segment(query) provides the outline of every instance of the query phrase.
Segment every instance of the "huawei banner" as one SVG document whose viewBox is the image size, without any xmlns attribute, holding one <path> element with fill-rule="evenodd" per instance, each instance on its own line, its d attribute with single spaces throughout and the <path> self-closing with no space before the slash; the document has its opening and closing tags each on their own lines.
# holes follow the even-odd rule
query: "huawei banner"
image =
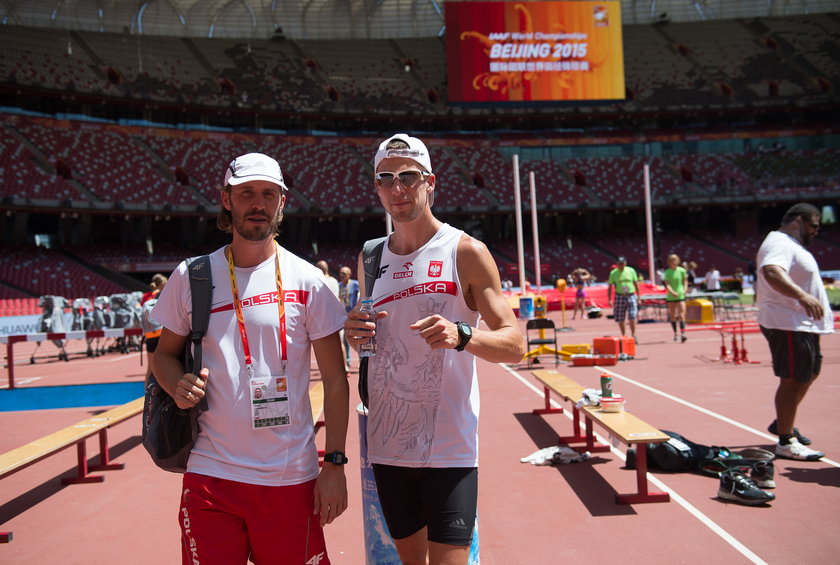
<svg viewBox="0 0 840 565">
<path fill-rule="evenodd" d="M 479 104 L 619 100 L 625 97 L 620 1 L 488 2 L 449 2 L 445 3 L 446 38 L 449 102 L 456 104 Z"/>
</svg>

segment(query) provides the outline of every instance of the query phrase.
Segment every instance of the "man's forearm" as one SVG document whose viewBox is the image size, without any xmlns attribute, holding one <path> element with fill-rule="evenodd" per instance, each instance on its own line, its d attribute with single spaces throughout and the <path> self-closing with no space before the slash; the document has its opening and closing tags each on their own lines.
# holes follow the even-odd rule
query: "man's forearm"
<svg viewBox="0 0 840 565">
<path fill-rule="evenodd" d="M 154 374 L 158 382 L 169 395 L 174 397 L 178 381 L 184 375 L 184 368 L 181 360 L 172 355 L 157 350 L 153 356 L 153 366 Z"/>
</svg>

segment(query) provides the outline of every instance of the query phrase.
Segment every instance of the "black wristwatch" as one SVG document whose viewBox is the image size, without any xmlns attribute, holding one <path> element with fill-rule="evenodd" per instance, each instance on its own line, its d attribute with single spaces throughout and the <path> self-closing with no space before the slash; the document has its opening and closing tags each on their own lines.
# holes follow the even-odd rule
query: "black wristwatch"
<svg viewBox="0 0 840 565">
<path fill-rule="evenodd" d="M 335 451 L 330 453 L 325 453 L 324 457 L 324 461 L 331 463 L 335 465 L 343 465 L 347 464 L 349 460 L 343 452 L 339 451 Z"/>
<path fill-rule="evenodd" d="M 463 351 L 470 340 L 472 336 L 472 329 L 468 323 L 459 320 L 456 324 L 460 340 L 458 344 L 455 349 L 457 351 Z"/>
</svg>

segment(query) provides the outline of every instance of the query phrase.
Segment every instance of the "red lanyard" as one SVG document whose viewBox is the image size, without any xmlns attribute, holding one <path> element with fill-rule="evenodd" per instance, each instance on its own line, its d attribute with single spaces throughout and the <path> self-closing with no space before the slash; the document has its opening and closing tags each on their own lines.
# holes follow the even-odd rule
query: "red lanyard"
<svg viewBox="0 0 840 565">
<path fill-rule="evenodd" d="M 253 377 L 253 361 L 251 355 L 242 309 L 242 305 L 239 295 L 237 286 L 231 247 L 229 245 L 225 253 L 228 260 L 229 272 L 234 305 L 240 335 L 243 347 L 245 362 L 249 377 Z M 281 272 L 279 258 L 279 245 L 276 244 L 275 251 L 275 263 L 277 294 L 277 300 L 279 320 L 279 326 L 281 353 L 281 358 L 284 363 L 287 359 L 286 333 Z"/>
</svg>

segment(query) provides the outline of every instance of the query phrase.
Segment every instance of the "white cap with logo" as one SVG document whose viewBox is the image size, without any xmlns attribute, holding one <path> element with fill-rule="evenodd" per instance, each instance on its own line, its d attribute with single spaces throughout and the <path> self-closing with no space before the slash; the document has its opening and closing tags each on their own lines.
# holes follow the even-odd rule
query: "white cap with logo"
<svg viewBox="0 0 840 565">
<path fill-rule="evenodd" d="M 412 159 L 428 173 L 433 173 L 431 162 L 428 150 L 423 142 L 419 138 L 411 137 L 404 133 L 398 133 L 387 139 L 380 144 L 374 160 L 374 170 L 376 170 L 381 161 L 386 158 L 393 157 L 402 157 Z M 410 147 L 399 149 L 386 149 L 387 145 L 393 140 L 400 140 L 405 142 Z"/>
<path fill-rule="evenodd" d="M 236 158 L 229 165 L 225 175 L 224 185 L 238 185 L 250 181 L 261 180 L 271 182 L 277 184 L 284 190 L 288 190 L 283 177 L 279 164 L 276 160 L 266 155 L 259 153 L 249 153 Z"/>
</svg>

